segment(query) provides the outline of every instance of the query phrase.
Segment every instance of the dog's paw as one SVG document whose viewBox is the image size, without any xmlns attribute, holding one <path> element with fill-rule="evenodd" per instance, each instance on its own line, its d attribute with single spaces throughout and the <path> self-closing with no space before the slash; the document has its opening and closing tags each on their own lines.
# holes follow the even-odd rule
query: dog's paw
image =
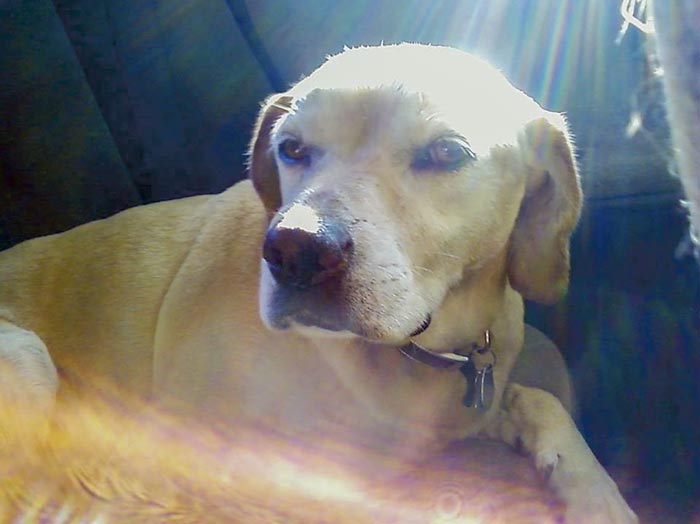
<svg viewBox="0 0 700 524">
<path fill-rule="evenodd" d="M 554 396 L 542 390 L 511 384 L 503 397 L 504 417 L 501 429 L 503 439 L 520 447 L 533 457 L 536 467 L 547 479 L 551 487 L 566 505 L 566 524 L 633 524 L 639 521 L 620 493 L 618 487 L 598 462 L 563 406 Z"/>
</svg>

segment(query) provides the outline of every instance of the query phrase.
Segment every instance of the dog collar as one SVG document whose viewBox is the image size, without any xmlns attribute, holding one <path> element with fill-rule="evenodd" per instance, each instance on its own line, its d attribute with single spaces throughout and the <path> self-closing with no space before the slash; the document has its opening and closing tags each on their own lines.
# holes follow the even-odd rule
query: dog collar
<svg viewBox="0 0 700 524">
<path fill-rule="evenodd" d="M 435 353 L 413 342 L 399 348 L 400 353 L 412 360 L 439 369 L 448 369 L 460 365 L 460 371 L 467 380 L 467 391 L 463 399 L 463 405 L 485 411 L 490 408 L 494 397 L 495 389 L 493 370 L 496 364 L 496 355 L 491 349 L 492 337 L 489 329 L 484 332 L 484 344 L 473 343 L 466 353 L 457 351 L 442 353 Z M 475 358 L 478 354 L 482 358 Z"/>
<path fill-rule="evenodd" d="M 434 368 L 443 369 L 451 368 L 458 364 L 469 361 L 469 356 L 462 355 L 454 352 L 437 354 L 413 342 L 410 343 L 398 349 L 405 356 L 412 360 L 429 366 Z"/>
<path fill-rule="evenodd" d="M 457 349 L 451 352 L 439 353 L 434 352 L 414 342 L 410 342 L 406 345 L 399 348 L 399 351 L 405 356 L 412 360 L 435 368 L 442 369 L 452 368 L 459 364 L 463 365 L 472 360 L 472 356 L 475 352 L 479 354 L 484 354 L 490 351 L 491 345 L 491 333 L 488 329 L 484 332 L 483 341 L 483 345 L 476 343 L 472 343 L 470 347 L 466 352 Z"/>
</svg>

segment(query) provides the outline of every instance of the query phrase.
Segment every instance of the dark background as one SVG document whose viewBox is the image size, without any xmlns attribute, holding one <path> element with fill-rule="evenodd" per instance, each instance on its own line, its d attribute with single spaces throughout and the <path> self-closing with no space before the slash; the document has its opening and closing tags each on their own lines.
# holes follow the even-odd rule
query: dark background
<svg viewBox="0 0 700 524">
<path fill-rule="evenodd" d="M 527 319 L 548 333 L 561 347 L 573 372 L 579 400 L 579 424 L 592 448 L 634 500 L 657 499 L 665 510 L 685 518 L 699 514 L 700 470 L 700 283 L 697 264 L 681 249 L 687 230 L 678 183 L 674 177 L 662 99 L 647 39 L 633 28 L 616 44 L 621 22 L 618 2 L 609 0 L 436 0 L 429 2 L 386 0 L 250 0 L 0 0 L 0 249 L 30 237 L 60 231 L 138 204 L 224 189 L 244 176 L 244 152 L 260 101 L 271 92 L 281 90 L 346 45 L 416 41 L 445 44 L 477 52 L 503 70 L 513 82 L 549 109 L 567 112 L 575 138 L 586 198 L 584 216 L 573 240 L 572 284 L 567 299 L 554 307 L 531 306 Z M 632 117 L 641 115 L 642 128 L 632 136 L 625 132 Z"/>
</svg>

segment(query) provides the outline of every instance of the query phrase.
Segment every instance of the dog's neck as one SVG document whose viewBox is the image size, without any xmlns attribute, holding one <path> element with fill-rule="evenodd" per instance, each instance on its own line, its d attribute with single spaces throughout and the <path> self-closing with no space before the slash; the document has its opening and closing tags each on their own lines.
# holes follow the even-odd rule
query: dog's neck
<svg viewBox="0 0 700 524">
<path fill-rule="evenodd" d="M 490 263 L 478 269 L 466 272 L 463 279 L 449 290 L 439 309 L 433 313 L 430 326 L 422 333 L 412 338 L 410 342 L 432 354 L 448 353 L 465 354 L 475 345 L 483 344 L 486 332 L 493 331 L 494 322 L 504 308 L 503 303 L 507 282 L 505 271 L 505 252 L 494 258 Z"/>
</svg>

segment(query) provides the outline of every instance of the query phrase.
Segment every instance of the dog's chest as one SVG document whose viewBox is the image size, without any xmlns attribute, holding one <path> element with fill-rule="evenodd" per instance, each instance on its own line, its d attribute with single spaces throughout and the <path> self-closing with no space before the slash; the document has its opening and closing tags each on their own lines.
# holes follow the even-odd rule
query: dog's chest
<svg viewBox="0 0 700 524">
<path fill-rule="evenodd" d="M 395 349 L 381 349 L 374 353 L 362 348 L 327 347 L 322 351 L 307 342 L 286 336 L 283 350 L 272 349 L 265 355 L 237 355 L 227 368 L 249 371 L 220 383 L 233 385 L 235 391 L 220 392 L 206 402 L 206 409 L 215 411 L 212 415 L 263 426 L 300 438 L 359 444 L 399 457 L 418 457 L 478 431 L 484 423 L 485 413 L 462 405 L 467 383 L 459 370 L 435 370 L 408 360 Z"/>
</svg>

